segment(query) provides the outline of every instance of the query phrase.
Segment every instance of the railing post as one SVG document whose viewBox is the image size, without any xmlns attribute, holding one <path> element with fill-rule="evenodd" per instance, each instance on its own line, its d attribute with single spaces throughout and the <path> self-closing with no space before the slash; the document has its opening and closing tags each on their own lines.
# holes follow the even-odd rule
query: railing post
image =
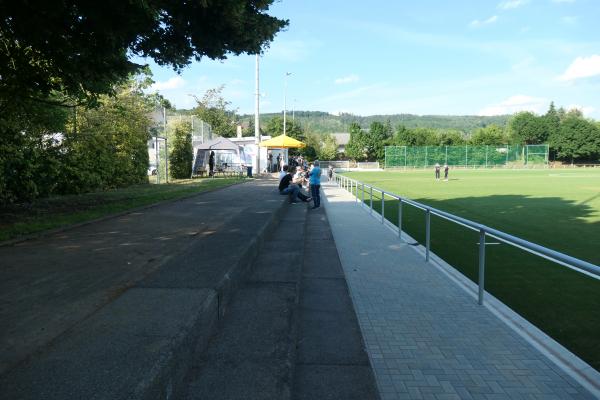
<svg viewBox="0 0 600 400">
<path fill-rule="evenodd" d="M 483 305 L 484 298 L 485 268 L 485 247 L 486 235 L 485 230 L 481 227 L 479 238 L 479 271 L 478 284 L 479 288 L 478 295 L 478 304 Z"/>
<path fill-rule="evenodd" d="M 371 185 L 370 190 L 370 214 L 372 214 L 373 208 L 373 188 Z"/>
<path fill-rule="evenodd" d="M 356 188 L 355 197 L 355 203 L 359 202 L 358 201 L 358 181 L 355 181 L 355 190 Z"/>
<path fill-rule="evenodd" d="M 362 184 L 362 189 L 361 193 L 362 197 L 362 204 L 360 205 L 364 205 L 364 198 L 365 192 L 364 181 Z"/>
<path fill-rule="evenodd" d="M 430 210 L 426 208 L 426 260 L 427 263 L 429 261 L 430 245 Z"/>
<path fill-rule="evenodd" d="M 402 237 L 402 198 L 399 198 L 398 213 L 398 236 L 400 240 Z"/>
<path fill-rule="evenodd" d="M 384 201 L 385 197 L 385 193 L 386 192 L 382 191 L 381 208 L 381 223 L 384 224 L 384 219 L 385 221 L 384 214 L 385 203 Z"/>
</svg>

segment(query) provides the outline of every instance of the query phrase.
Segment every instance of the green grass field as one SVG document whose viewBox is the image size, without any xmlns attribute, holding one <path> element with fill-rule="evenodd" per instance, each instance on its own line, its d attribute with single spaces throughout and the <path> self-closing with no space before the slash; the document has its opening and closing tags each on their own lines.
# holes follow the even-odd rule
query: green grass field
<svg viewBox="0 0 600 400">
<path fill-rule="evenodd" d="M 353 172 L 346 174 L 352 178 L 508 233 L 595 264 L 600 266 L 600 170 L 579 169 L 575 170 L 450 170 L 450 181 L 435 181 L 433 171 L 383 172 Z M 491 293 L 594 367 L 600 371 L 600 281 L 538 257 L 506 244 L 489 244 L 486 248 L 486 290 Z M 478 273 L 478 233 L 435 216 L 431 220 L 431 250 L 476 283 Z M 425 243 L 425 219 L 423 211 L 410 206 L 403 206 L 403 229 L 420 243 Z M 398 224 L 398 200 L 385 197 L 385 218 Z M 381 195 L 373 193 L 374 208 L 379 212 L 381 208 Z M 487 243 L 499 243 L 488 236 Z M 368 204 L 369 192 L 364 197 Z"/>
</svg>

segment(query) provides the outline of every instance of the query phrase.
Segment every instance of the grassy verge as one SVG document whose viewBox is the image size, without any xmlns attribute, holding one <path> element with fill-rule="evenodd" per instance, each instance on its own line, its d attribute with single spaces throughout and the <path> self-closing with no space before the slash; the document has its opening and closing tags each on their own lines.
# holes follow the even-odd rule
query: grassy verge
<svg viewBox="0 0 600 400">
<path fill-rule="evenodd" d="M 432 206 L 492 227 L 596 264 L 600 264 L 600 258 L 596 244 L 600 239 L 600 171 L 553 172 L 547 171 L 455 171 L 450 182 L 434 181 L 432 172 L 388 173 L 354 173 L 349 176 Z M 600 281 L 488 237 L 486 249 L 486 263 L 485 284 L 488 291 L 595 368 L 600 371 Z M 431 250 L 474 282 L 478 282 L 478 233 L 434 216 L 431 220 Z M 425 243 L 425 216 L 422 210 L 405 205 L 402 212 L 403 229 L 421 244 Z M 398 201 L 387 197 L 384 201 L 385 218 L 394 223 L 398 224 Z M 374 191 L 373 206 L 376 211 L 381 212 L 381 194 Z M 370 203 L 368 189 L 364 196 L 366 204 Z"/>
<path fill-rule="evenodd" d="M 148 205 L 168 200 L 172 200 L 180 198 L 240 182 L 240 178 L 216 178 L 210 179 L 179 180 L 168 184 L 153 184 L 139 185 L 107 191 L 90 193 L 80 195 L 58 196 L 38 200 L 34 203 L 15 205 L 0 209 L 0 241 L 12 239 L 46 230 L 53 229 L 87 221 Z"/>
</svg>

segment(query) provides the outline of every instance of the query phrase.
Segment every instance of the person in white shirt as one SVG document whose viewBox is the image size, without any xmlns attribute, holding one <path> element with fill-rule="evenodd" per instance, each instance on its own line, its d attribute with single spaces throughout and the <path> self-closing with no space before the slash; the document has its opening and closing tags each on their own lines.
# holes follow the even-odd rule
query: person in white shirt
<svg viewBox="0 0 600 400">
<path fill-rule="evenodd" d="M 287 176 L 288 168 L 289 168 L 288 165 L 284 165 L 280 173 L 278 179 L 280 183 L 281 181 L 281 180 L 286 174 Z"/>
</svg>

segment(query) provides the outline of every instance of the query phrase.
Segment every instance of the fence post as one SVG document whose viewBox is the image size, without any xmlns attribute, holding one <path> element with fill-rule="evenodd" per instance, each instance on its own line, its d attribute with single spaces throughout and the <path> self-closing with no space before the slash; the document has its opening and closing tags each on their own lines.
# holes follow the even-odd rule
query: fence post
<svg viewBox="0 0 600 400">
<path fill-rule="evenodd" d="M 373 208 L 373 188 L 371 185 L 370 190 L 370 214 L 372 214 Z"/>
<path fill-rule="evenodd" d="M 486 235 L 485 231 L 482 227 L 480 230 L 479 247 L 479 271 L 478 284 L 479 288 L 478 295 L 478 304 L 482 306 L 484 299 L 485 265 L 485 239 Z"/>
<path fill-rule="evenodd" d="M 384 224 L 384 211 L 385 205 L 384 201 L 385 197 L 385 192 L 383 191 L 382 190 L 381 208 L 381 223 Z"/>
<path fill-rule="evenodd" d="M 355 203 L 359 202 L 358 201 L 358 181 L 355 181 Z"/>
<path fill-rule="evenodd" d="M 398 215 L 398 234 L 400 240 L 402 237 L 402 198 L 399 198 Z"/>
<path fill-rule="evenodd" d="M 429 260 L 430 244 L 430 210 L 426 208 L 426 262 L 430 261 Z"/>
</svg>

